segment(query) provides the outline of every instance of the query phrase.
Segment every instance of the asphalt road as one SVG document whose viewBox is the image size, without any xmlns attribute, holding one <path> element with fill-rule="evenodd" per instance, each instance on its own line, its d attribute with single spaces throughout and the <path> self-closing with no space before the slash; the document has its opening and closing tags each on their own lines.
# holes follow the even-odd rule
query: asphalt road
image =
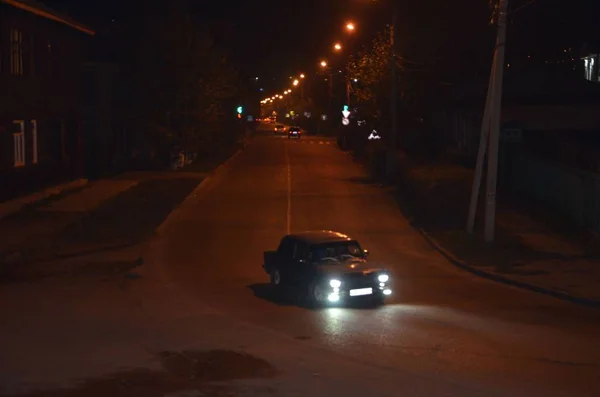
<svg viewBox="0 0 600 397">
<path fill-rule="evenodd" d="M 268 332 L 306 344 L 309 363 L 309 349 L 323 349 L 350 362 L 363 363 L 365 368 L 398 371 L 404 390 L 411 390 L 411 379 L 426 378 L 433 396 L 454 395 L 445 385 L 452 384 L 467 391 L 476 390 L 490 396 L 597 396 L 600 392 L 600 312 L 478 278 L 453 267 L 436 252 L 412 229 L 392 198 L 380 187 L 365 183 L 364 172 L 348 156 L 337 149 L 333 140 L 308 136 L 297 141 L 269 134 L 258 134 L 250 145 L 194 199 L 183 204 L 165 229 L 161 260 L 175 285 L 234 321 L 252 324 Z M 386 306 L 375 308 L 334 308 L 308 310 L 287 302 L 272 301 L 265 287 L 268 280 L 261 267 L 263 251 L 276 248 L 284 233 L 310 229 L 334 229 L 356 237 L 371 253 L 370 260 L 383 263 L 393 271 L 396 291 Z M 373 390 L 374 395 L 383 395 L 384 390 Z M 361 382 L 355 376 L 347 382 Z"/>
</svg>

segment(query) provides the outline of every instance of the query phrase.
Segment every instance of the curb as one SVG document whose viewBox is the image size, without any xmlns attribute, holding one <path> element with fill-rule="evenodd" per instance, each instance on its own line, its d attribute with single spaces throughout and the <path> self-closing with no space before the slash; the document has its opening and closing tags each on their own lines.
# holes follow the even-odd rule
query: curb
<svg viewBox="0 0 600 397">
<path fill-rule="evenodd" d="M 58 253 L 53 254 L 36 258 L 32 258 L 19 261 L 6 261 L 0 262 L 0 268 L 3 266 L 20 266 L 34 264 L 51 262 L 59 260 L 71 259 L 90 255 L 102 252 L 108 252 L 132 247 L 140 244 L 140 240 L 127 243 L 120 243 L 101 245 L 78 251 Z"/>
<path fill-rule="evenodd" d="M 530 283 L 526 283 L 493 273 L 481 270 L 474 267 L 457 258 L 438 243 L 436 239 L 431 236 L 424 230 L 417 226 L 413 225 L 413 228 L 418 231 L 421 235 L 429 244 L 452 264 L 457 267 L 477 276 L 491 280 L 500 283 L 516 287 L 522 289 L 542 294 L 573 303 L 595 308 L 600 308 L 600 301 L 576 296 L 568 293 L 555 290 Z"/>
<path fill-rule="evenodd" d="M 47 188 L 23 197 L 0 203 L 0 220 L 21 210 L 28 205 L 34 204 L 47 198 L 53 196 L 87 185 L 89 179 L 81 178 L 59 185 Z"/>
</svg>

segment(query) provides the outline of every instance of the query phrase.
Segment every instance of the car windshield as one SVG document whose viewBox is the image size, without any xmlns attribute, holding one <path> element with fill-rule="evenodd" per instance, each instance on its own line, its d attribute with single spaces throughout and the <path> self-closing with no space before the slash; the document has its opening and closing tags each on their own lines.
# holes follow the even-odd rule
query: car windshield
<svg viewBox="0 0 600 397">
<path fill-rule="evenodd" d="M 360 258 L 364 258 L 364 254 L 358 242 L 354 241 L 346 241 L 344 242 L 329 243 L 312 246 L 310 250 L 310 256 L 311 260 L 319 262 L 326 262 L 334 264 L 353 259 Z"/>
<path fill-rule="evenodd" d="M 301 129 L 297 127 L 292 127 L 291 126 L 290 131 L 298 131 Z"/>
<path fill-rule="evenodd" d="M 284 128 L 284 126 L 282 125 L 276 125 L 276 128 Z"/>
</svg>

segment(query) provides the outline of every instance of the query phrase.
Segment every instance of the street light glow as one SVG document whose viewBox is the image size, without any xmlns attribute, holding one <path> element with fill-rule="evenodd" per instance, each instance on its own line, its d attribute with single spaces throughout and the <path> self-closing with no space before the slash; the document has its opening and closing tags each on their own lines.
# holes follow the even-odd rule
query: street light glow
<svg viewBox="0 0 600 397">
<path fill-rule="evenodd" d="M 352 31 L 355 29 L 355 25 L 351 22 L 348 22 L 346 26 L 347 30 Z"/>
<path fill-rule="evenodd" d="M 305 77 L 305 75 L 304 74 L 300 74 L 300 78 L 304 79 Z"/>
<path fill-rule="evenodd" d="M 293 85 L 296 86 L 299 84 L 299 79 L 298 81 L 297 79 L 293 81 Z"/>
<path fill-rule="evenodd" d="M 334 48 L 337 52 L 338 51 L 342 49 L 342 47 L 340 43 L 336 43 L 334 46 Z"/>
<path fill-rule="evenodd" d="M 320 66 L 322 67 L 326 67 L 327 66 L 327 62 L 324 60 L 320 62 Z"/>
</svg>

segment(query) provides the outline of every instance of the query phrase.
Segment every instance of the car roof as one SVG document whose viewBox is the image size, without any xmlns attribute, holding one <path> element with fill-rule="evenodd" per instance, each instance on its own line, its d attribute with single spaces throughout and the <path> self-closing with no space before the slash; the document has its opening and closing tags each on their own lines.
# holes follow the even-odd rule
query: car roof
<svg viewBox="0 0 600 397">
<path fill-rule="evenodd" d="M 328 243 L 333 242 L 341 242 L 354 240 L 346 235 L 342 233 L 334 231 L 328 230 L 314 230 L 308 231 L 300 232 L 288 235 L 288 236 L 307 243 L 311 245 L 316 244 Z"/>
<path fill-rule="evenodd" d="M 290 129 L 301 129 L 301 127 L 297 126 L 294 126 L 290 127 Z"/>
</svg>

